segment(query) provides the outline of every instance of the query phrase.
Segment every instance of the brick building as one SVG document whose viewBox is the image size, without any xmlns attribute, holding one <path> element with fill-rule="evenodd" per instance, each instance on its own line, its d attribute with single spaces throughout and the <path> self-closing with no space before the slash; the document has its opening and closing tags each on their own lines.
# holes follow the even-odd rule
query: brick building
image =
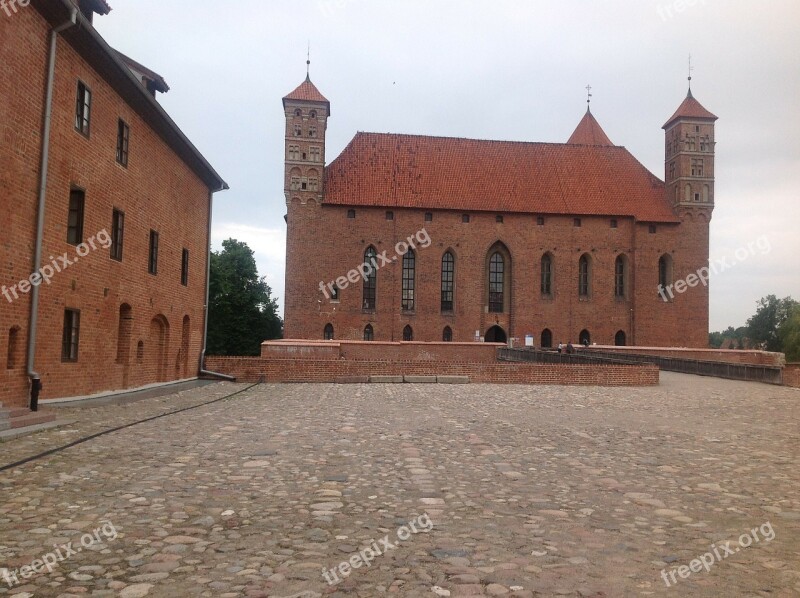
<svg viewBox="0 0 800 598">
<path fill-rule="evenodd" d="M 286 123 L 285 191 L 287 215 L 285 338 L 442 341 L 499 340 L 532 336 L 537 347 L 582 340 L 602 344 L 706 347 L 708 328 L 708 288 L 691 276 L 685 288 L 682 279 L 708 265 L 709 224 L 714 204 L 714 117 L 690 93 L 664 126 L 666 183 L 652 174 L 623 147 L 614 145 L 588 109 L 567 143 L 531 143 L 366 133 L 358 133 L 336 159 L 326 166 L 325 136 L 331 105 L 308 78 L 283 99 Z M 363 262 L 378 266 L 354 271 Z"/>
<path fill-rule="evenodd" d="M 10 2 L 0 14 L 0 40 L 5 66 L 0 71 L 0 165 L 2 241 L 0 245 L 0 319 L 1 402 L 7 407 L 24 407 L 40 379 L 43 399 L 83 395 L 196 376 L 203 346 L 211 199 L 214 192 L 228 187 L 156 101 L 156 94 L 169 90 L 162 77 L 109 47 L 92 25 L 92 19 L 111 10 L 104 0 L 32 0 L 28 6 Z"/>
</svg>

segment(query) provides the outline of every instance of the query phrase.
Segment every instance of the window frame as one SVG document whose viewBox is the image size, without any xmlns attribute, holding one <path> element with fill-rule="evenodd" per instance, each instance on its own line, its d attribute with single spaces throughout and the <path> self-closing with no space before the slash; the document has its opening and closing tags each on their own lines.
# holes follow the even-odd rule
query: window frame
<svg viewBox="0 0 800 598">
<path fill-rule="evenodd" d="M 553 271 L 554 257 L 548 252 L 543 254 L 540 261 L 540 292 L 543 297 L 548 298 L 553 298 Z"/>
<path fill-rule="evenodd" d="M 67 229 L 67 243 L 74 246 L 80 245 L 83 241 L 84 231 L 84 225 L 85 205 L 86 195 L 85 190 L 77 188 L 71 188 L 70 193 L 68 210 Z M 72 225 L 72 219 L 74 213 L 76 222 Z M 75 202 L 79 200 L 77 204 Z"/>
<path fill-rule="evenodd" d="M 408 249 L 402 258 L 401 310 L 408 312 L 414 311 L 415 307 L 415 289 L 416 267 L 416 255 L 413 249 Z"/>
<path fill-rule="evenodd" d="M 117 163 L 126 168 L 128 167 L 130 128 L 128 123 L 119 117 L 118 122 L 117 151 L 116 158 Z"/>
<path fill-rule="evenodd" d="M 113 208 L 112 213 L 111 241 L 110 254 L 111 259 L 119 262 L 123 262 L 124 246 L 124 230 L 125 212 L 117 208 Z"/>
<path fill-rule="evenodd" d="M 80 316 L 81 312 L 79 309 L 65 308 L 62 332 L 62 342 L 61 361 L 65 363 L 77 363 L 79 356 L 80 324 Z"/>
<path fill-rule="evenodd" d="M 190 256 L 189 249 L 183 247 L 182 251 L 181 262 L 181 282 L 182 286 L 188 286 L 189 276 L 189 260 Z"/>
<path fill-rule="evenodd" d="M 579 259 L 578 276 L 578 296 L 582 299 L 589 299 L 591 296 L 591 258 L 586 254 L 582 254 Z"/>
<path fill-rule="evenodd" d="M 377 288 L 377 272 L 376 268 L 377 250 L 371 245 L 364 251 L 364 264 L 371 266 L 371 272 L 363 276 L 362 295 L 362 311 L 374 312 L 376 310 Z"/>
<path fill-rule="evenodd" d="M 91 130 L 91 120 L 92 92 L 88 85 L 79 79 L 77 85 L 76 99 L 75 120 L 74 124 L 75 130 L 85 137 L 89 139 Z"/>
<path fill-rule="evenodd" d="M 455 255 L 449 250 L 442 255 L 441 265 L 440 286 L 440 311 L 443 313 L 451 313 L 454 311 L 455 285 Z"/>
<path fill-rule="evenodd" d="M 505 259 L 501 252 L 497 250 L 491 254 L 489 261 L 489 285 L 488 308 L 488 313 L 505 313 L 505 272 L 506 268 Z"/>
<path fill-rule="evenodd" d="M 150 229 L 148 260 L 148 273 L 152 275 L 158 275 L 158 262 L 159 240 L 159 232 L 153 229 Z"/>
</svg>

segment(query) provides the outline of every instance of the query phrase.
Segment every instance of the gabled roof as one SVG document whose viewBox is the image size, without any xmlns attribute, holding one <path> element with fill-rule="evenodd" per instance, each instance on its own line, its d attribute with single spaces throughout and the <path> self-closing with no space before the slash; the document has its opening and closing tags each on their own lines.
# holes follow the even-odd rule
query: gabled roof
<svg viewBox="0 0 800 598">
<path fill-rule="evenodd" d="M 574 144 L 598 146 L 614 146 L 590 111 L 588 110 L 567 142 L 569 144 Z"/>
<path fill-rule="evenodd" d="M 359 206 L 571 215 L 631 216 L 641 221 L 658 222 L 680 222 L 666 199 L 664 183 L 652 174 L 623 147 L 609 146 L 514 142 L 370 133 L 358 133 L 338 157 L 325 169 L 324 204 Z"/>
<path fill-rule="evenodd" d="M 694 98 L 690 88 L 687 96 L 677 110 L 661 128 L 666 129 L 676 120 L 680 118 L 688 118 L 703 119 L 715 121 L 719 118 L 706 109 Z"/>
<path fill-rule="evenodd" d="M 305 81 L 299 85 L 296 89 L 283 98 L 284 109 L 286 104 L 286 100 L 292 100 L 312 102 L 323 103 L 327 106 L 329 115 L 330 113 L 330 102 L 321 93 L 311 81 L 308 74 Z"/>
</svg>

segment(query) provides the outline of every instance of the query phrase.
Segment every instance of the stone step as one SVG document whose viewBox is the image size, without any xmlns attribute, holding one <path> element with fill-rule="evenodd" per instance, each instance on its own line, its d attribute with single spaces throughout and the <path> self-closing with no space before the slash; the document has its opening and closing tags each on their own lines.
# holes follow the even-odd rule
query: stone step
<svg viewBox="0 0 800 598">
<path fill-rule="evenodd" d="M 33 412 L 26 410 L 26 414 L 11 418 L 6 421 L 10 424 L 10 428 L 13 429 L 21 428 L 51 422 L 56 420 L 56 415 L 54 412 L 44 411 Z"/>
</svg>

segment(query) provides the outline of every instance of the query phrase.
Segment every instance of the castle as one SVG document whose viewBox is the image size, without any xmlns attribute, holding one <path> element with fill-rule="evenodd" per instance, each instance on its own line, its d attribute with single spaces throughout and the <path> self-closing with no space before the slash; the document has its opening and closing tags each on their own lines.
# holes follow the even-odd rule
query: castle
<svg viewBox="0 0 800 598">
<path fill-rule="evenodd" d="M 654 176 L 626 148 L 612 144 L 589 108 L 566 143 L 513 142 L 358 132 L 339 156 L 326 166 L 326 132 L 331 105 L 309 78 L 283 98 L 285 121 L 285 181 L 287 236 L 285 338 L 399 341 L 495 341 L 531 337 L 536 346 L 549 347 L 567 341 L 613 345 L 707 347 L 709 303 L 708 285 L 690 276 L 708 265 L 710 221 L 714 205 L 715 117 L 690 92 L 665 125 L 665 181 Z"/>
</svg>

